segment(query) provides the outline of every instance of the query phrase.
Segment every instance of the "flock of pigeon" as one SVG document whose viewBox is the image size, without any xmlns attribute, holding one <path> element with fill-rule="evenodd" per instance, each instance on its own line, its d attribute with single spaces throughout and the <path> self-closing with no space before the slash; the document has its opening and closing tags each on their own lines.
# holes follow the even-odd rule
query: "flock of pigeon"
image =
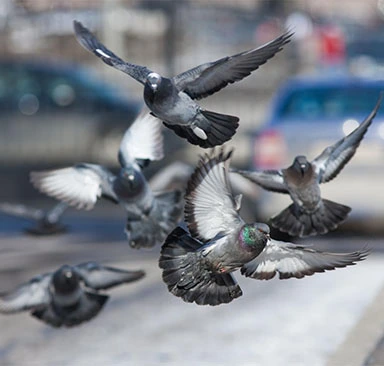
<svg viewBox="0 0 384 366">
<path fill-rule="evenodd" d="M 148 248 L 162 244 L 159 262 L 163 280 L 172 294 L 188 302 L 204 305 L 217 305 L 230 302 L 243 294 L 232 273 L 239 269 L 244 276 L 261 280 L 268 280 L 279 274 L 280 279 L 299 278 L 319 272 L 352 265 L 364 259 L 370 252 L 365 249 L 349 253 L 322 252 L 308 247 L 271 239 L 269 226 L 264 223 L 245 223 L 239 213 L 242 195 L 233 196 L 230 184 L 230 174 L 240 174 L 266 190 L 289 194 L 294 203 L 270 220 L 272 226 L 293 236 L 302 237 L 326 233 L 337 228 L 346 218 L 351 209 L 346 206 L 321 198 L 319 185 L 334 179 L 353 156 L 379 109 L 382 94 L 370 115 L 350 134 L 327 148 L 311 162 L 304 156 L 297 156 L 291 166 L 285 169 L 260 171 L 230 171 L 230 160 L 233 150 L 221 148 L 203 154 L 188 181 L 185 194 L 179 190 L 158 193 L 152 190 L 142 171 L 149 163 L 163 158 L 162 124 L 171 129 L 179 136 L 203 148 L 219 146 L 231 139 L 239 125 L 239 118 L 202 109 L 196 102 L 249 75 L 283 48 L 290 40 L 293 33 L 287 32 L 261 47 L 200 65 L 171 78 L 164 77 L 143 66 L 135 65 L 124 61 L 109 50 L 80 22 L 74 21 L 75 36 L 80 44 L 107 64 L 127 74 L 144 85 L 144 101 L 147 106 L 123 135 L 117 158 L 121 167 L 117 176 L 101 165 L 81 163 L 66 168 L 31 173 L 31 182 L 40 191 L 60 201 L 51 211 L 45 212 L 16 205 L 2 204 L 0 210 L 6 213 L 26 217 L 36 221 L 38 225 L 29 232 L 39 235 L 63 232 L 67 229 L 58 220 L 68 206 L 89 210 L 93 208 L 99 198 L 103 197 L 121 205 L 127 217 L 125 230 L 129 244 L 134 248 Z M 76 325 L 92 318 L 100 311 L 108 297 L 98 291 L 141 279 L 144 275 L 144 271 L 129 271 L 89 262 L 73 266 L 64 265 L 54 272 L 37 276 L 13 291 L 0 297 L 0 313 L 30 311 L 32 315 L 55 327 Z"/>
</svg>

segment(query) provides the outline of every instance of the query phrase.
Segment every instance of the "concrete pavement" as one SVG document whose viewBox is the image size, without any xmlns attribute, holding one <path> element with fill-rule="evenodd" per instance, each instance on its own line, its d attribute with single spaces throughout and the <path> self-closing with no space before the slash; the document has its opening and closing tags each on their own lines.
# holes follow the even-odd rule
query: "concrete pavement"
<svg viewBox="0 0 384 366">
<path fill-rule="evenodd" d="M 229 304 L 216 307 L 203 307 L 186 303 L 170 294 L 161 280 L 161 273 L 157 266 L 158 248 L 151 251 L 134 251 L 123 241 L 88 243 L 83 237 L 81 242 L 76 242 L 76 234 L 40 240 L 21 237 L 0 237 L 1 258 L 0 291 L 6 290 L 32 275 L 53 268 L 64 260 L 69 263 L 77 263 L 89 259 L 105 259 L 110 264 L 133 269 L 144 268 L 148 275 L 141 281 L 109 291 L 111 297 L 99 316 L 91 321 L 73 329 L 53 329 L 31 317 L 27 313 L 0 317 L 0 365 L 7 365 L 171 365 L 258 365 L 262 366 L 299 365 L 362 365 L 362 363 L 349 363 L 351 358 L 343 358 L 357 349 L 356 343 L 348 341 L 368 308 L 374 320 L 380 315 L 380 301 L 375 301 L 384 284 L 384 255 L 379 253 L 372 254 L 367 260 L 351 267 L 309 277 L 304 279 L 257 281 L 245 278 L 236 274 L 245 295 Z M 368 357 L 380 338 L 384 325 L 378 321 L 372 321 L 369 315 L 358 332 L 367 343 L 357 340 L 363 357 L 353 356 L 351 361 L 365 360 L 363 356 Z M 348 247 L 358 247 L 367 243 L 374 248 L 381 245 L 381 239 L 358 238 L 354 239 L 322 239 L 313 243 L 318 247 L 344 250 Z"/>
</svg>

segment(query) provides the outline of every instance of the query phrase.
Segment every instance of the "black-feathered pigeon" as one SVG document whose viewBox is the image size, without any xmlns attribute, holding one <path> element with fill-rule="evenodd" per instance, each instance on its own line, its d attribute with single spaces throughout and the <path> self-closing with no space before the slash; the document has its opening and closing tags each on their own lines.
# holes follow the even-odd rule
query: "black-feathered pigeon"
<svg viewBox="0 0 384 366">
<path fill-rule="evenodd" d="M 322 199 L 319 184 L 328 182 L 337 176 L 342 169 L 354 155 L 368 128 L 372 122 L 381 104 L 382 94 L 368 117 L 353 131 L 348 135 L 327 148 L 310 163 L 305 156 L 297 156 L 289 168 L 278 170 L 252 171 L 239 171 L 237 172 L 263 188 L 270 191 L 289 194 L 294 203 L 277 215 L 273 216 L 270 220 L 272 226 L 293 236 L 301 237 L 326 233 L 337 228 L 347 217 L 352 208 L 326 199 Z"/>
<path fill-rule="evenodd" d="M 175 191 L 156 193 L 152 192 L 141 170 L 143 164 L 149 161 L 159 160 L 163 158 L 163 141 L 161 121 L 144 111 L 138 117 L 126 132 L 121 143 L 118 156 L 121 168 L 117 176 L 102 166 L 94 164 L 82 163 L 71 167 L 48 171 L 31 173 L 31 181 L 35 187 L 45 194 L 66 202 L 70 205 L 80 209 L 88 210 L 93 208 L 98 198 L 102 196 L 119 204 L 125 208 L 127 215 L 126 235 L 131 246 L 137 248 L 154 246 L 157 242 L 162 243 L 164 239 L 178 222 L 182 214 L 183 208 L 182 195 L 180 191 Z"/>
<path fill-rule="evenodd" d="M 261 47 L 223 58 L 216 61 L 203 64 L 170 78 L 163 77 L 144 66 L 135 65 L 124 61 L 108 49 L 86 28 L 80 22 L 74 21 L 75 34 L 78 41 L 84 48 L 93 53 L 107 64 L 129 75 L 139 82 L 144 85 L 144 101 L 155 116 L 163 120 L 165 125 L 173 130 L 180 136 L 187 139 L 191 143 L 206 148 L 222 144 L 230 139 L 235 134 L 239 120 L 236 116 L 225 115 L 203 109 L 194 101 L 208 96 L 222 89 L 228 84 L 238 81 L 249 75 L 260 66 L 265 63 L 284 47 L 290 40 L 293 32 L 287 32 Z"/>
<path fill-rule="evenodd" d="M 190 233 L 178 226 L 168 237 L 162 247 L 159 265 L 163 272 L 163 279 L 171 293 L 187 302 L 194 302 L 200 305 L 217 305 L 230 302 L 243 294 L 231 272 L 240 269 L 243 275 L 256 279 L 272 279 L 278 272 L 281 279 L 293 277 L 300 278 L 308 275 L 354 264 L 367 256 L 368 251 L 358 251 L 351 253 L 328 253 L 289 243 L 277 241 L 270 238 L 268 225 L 261 223 L 246 224 L 237 212 L 240 208 L 240 198 L 232 195 L 228 179 L 228 169 L 231 152 L 227 153 L 221 152 L 216 156 L 205 156 L 200 161 L 188 184 L 186 196 L 185 219 Z"/>
<path fill-rule="evenodd" d="M 0 203 L 0 212 L 8 215 L 22 218 L 33 222 L 37 225 L 24 229 L 29 234 L 39 236 L 51 235 L 63 233 L 67 231 L 67 226 L 60 223 L 61 217 L 68 207 L 67 203 L 60 202 L 52 206 L 54 207 L 47 211 L 30 207 L 20 204 L 4 203 Z"/>
<path fill-rule="evenodd" d="M 136 271 L 130 271 L 104 266 L 94 262 L 88 262 L 74 266 L 64 265 L 54 272 L 44 274 L 34 277 L 28 282 L 19 286 L 14 290 L 0 297 L 0 313 L 9 314 L 25 311 L 31 311 L 31 315 L 55 327 L 65 326 L 69 327 L 78 325 L 95 317 L 103 307 L 109 296 L 99 293 L 100 290 L 108 289 L 121 284 L 136 281 L 144 277 L 145 272 L 140 270 Z"/>
</svg>

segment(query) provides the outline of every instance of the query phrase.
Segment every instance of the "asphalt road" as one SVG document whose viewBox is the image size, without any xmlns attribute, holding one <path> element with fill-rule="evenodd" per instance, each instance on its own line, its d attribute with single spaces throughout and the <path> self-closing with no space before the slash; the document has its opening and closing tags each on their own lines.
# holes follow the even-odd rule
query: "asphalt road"
<svg viewBox="0 0 384 366">
<path fill-rule="evenodd" d="M 6 291 L 36 274 L 53 269 L 64 263 L 74 264 L 87 260 L 95 260 L 129 269 L 145 269 L 147 274 L 142 281 L 110 290 L 110 299 L 98 317 L 74 329 L 53 329 L 25 313 L 0 317 L 0 365 L 179 365 L 313 365 L 325 365 L 327 361 L 338 349 L 384 284 L 384 256 L 381 252 L 382 240 L 378 238 L 343 238 L 325 237 L 304 241 L 322 249 L 347 251 L 369 245 L 374 251 L 367 260 L 354 266 L 302 279 L 258 281 L 237 276 L 245 295 L 229 304 L 216 307 L 203 307 L 186 303 L 170 294 L 162 282 L 157 263 L 159 248 L 148 251 L 132 250 L 125 241 L 120 220 L 99 217 L 89 220 L 68 218 L 73 232 L 62 236 L 39 239 L 22 235 L 19 231 L 25 224 L 0 217 L 0 292 Z"/>
</svg>

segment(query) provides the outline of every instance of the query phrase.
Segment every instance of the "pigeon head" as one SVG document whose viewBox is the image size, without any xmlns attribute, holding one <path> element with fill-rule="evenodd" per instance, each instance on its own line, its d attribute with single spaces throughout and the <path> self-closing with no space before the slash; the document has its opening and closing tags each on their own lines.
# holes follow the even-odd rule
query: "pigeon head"
<svg viewBox="0 0 384 366">
<path fill-rule="evenodd" d="M 79 287 L 79 282 L 80 278 L 76 271 L 70 266 L 65 265 L 60 268 L 53 274 L 52 281 L 53 286 L 56 292 L 63 294 L 71 293 Z"/>
<path fill-rule="evenodd" d="M 152 72 L 153 73 L 148 74 L 146 82 L 153 92 L 156 92 L 158 89 L 162 79 L 160 75 L 156 73 Z"/>
<path fill-rule="evenodd" d="M 124 190 L 128 190 L 130 194 L 133 194 L 140 193 L 145 183 L 144 177 L 143 177 L 142 173 L 133 167 L 125 167 L 120 170 L 120 178 L 121 178 L 120 182 L 121 182 L 124 188 Z M 121 192 L 119 192 L 123 197 L 125 195 Z"/>
<path fill-rule="evenodd" d="M 256 223 L 252 224 L 248 224 L 244 225 L 240 232 L 240 241 L 243 246 L 248 248 L 262 250 L 270 239 L 270 229 L 268 225 L 261 223 Z"/>
<path fill-rule="evenodd" d="M 305 156 L 297 156 L 294 160 L 292 167 L 295 171 L 299 172 L 302 176 L 304 176 L 306 172 L 310 170 L 311 165 L 308 161 Z"/>
</svg>

